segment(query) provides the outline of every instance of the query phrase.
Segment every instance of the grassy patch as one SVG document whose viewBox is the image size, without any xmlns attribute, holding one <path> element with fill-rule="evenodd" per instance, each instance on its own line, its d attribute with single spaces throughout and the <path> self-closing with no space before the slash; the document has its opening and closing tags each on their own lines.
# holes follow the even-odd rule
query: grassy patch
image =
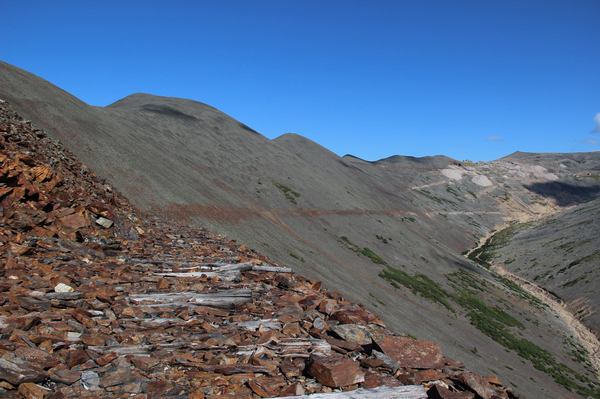
<svg viewBox="0 0 600 399">
<path fill-rule="evenodd" d="M 301 256 L 298 255 L 292 252 L 289 253 L 289 254 L 291 257 L 296 259 L 302 262 L 303 264 L 305 261 L 305 259 Z"/>
<path fill-rule="evenodd" d="M 387 264 L 383 258 L 382 258 L 372 250 L 366 246 L 362 248 L 352 242 L 345 236 L 340 236 L 339 241 L 343 243 L 347 248 L 360 255 L 362 255 L 370 259 L 373 263 L 381 265 L 385 265 Z"/>
<path fill-rule="evenodd" d="M 385 305 L 385 303 L 380 299 L 373 294 L 374 293 L 369 292 L 369 295 L 374 301 L 375 299 L 375 303 L 372 304 L 377 307 L 379 305 Z"/>
<path fill-rule="evenodd" d="M 526 228 L 532 224 L 530 223 L 515 223 L 495 233 L 489 238 L 486 241 L 483 245 L 469 253 L 468 258 L 487 268 L 491 265 L 492 261 L 496 256 L 495 251 L 500 248 L 508 244 L 510 240 L 517 232 Z"/>
<path fill-rule="evenodd" d="M 433 201 L 441 205 L 445 203 L 452 205 L 456 205 L 456 202 L 451 201 L 444 198 L 438 197 L 433 194 L 429 191 L 424 189 L 420 189 L 415 191 L 423 195 Z"/>
<path fill-rule="evenodd" d="M 392 242 L 392 238 L 390 237 L 387 238 L 381 235 L 377 234 L 376 237 L 378 240 L 385 244 L 388 244 L 391 240 Z"/>
<path fill-rule="evenodd" d="M 400 289 L 400 285 L 410 289 L 415 294 L 417 294 L 427 299 L 440 304 L 453 312 L 455 311 L 450 304 L 449 299 L 449 295 L 440 285 L 423 274 L 419 274 L 411 275 L 399 269 L 389 266 L 388 266 L 378 274 L 380 277 L 388 281 L 393 286 Z"/>
<path fill-rule="evenodd" d="M 370 249 L 366 247 L 365 247 L 359 252 L 363 255 L 369 258 L 372 262 L 376 264 L 385 265 L 386 263 L 382 258 L 373 251 Z"/>
<path fill-rule="evenodd" d="M 483 333 L 504 347 L 515 352 L 521 357 L 531 362 L 534 367 L 552 377 L 554 381 L 571 391 L 575 392 L 585 397 L 600 398 L 600 388 L 591 380 L 585 376 L 580 374 L 556 360 L 552 354 L 530 341 L 517 335 L 513 329 L 524 329 L 523 324 L 513 316 L 498 307 L 487 304 L 482 298 L 481 293 L 477 292 L 478 280 L 475 276 L 465 277 L 464 273 L 459 272 L 448 275 L 449 280 L 454 283 L 456 291 L 451 298 L 464 309 L 471 324 Z M 576 354 L 582 357 L 582 352 Z"/>
<path fill-rule="evenodd" d="M 499 275 L 495 275 L 495 279 L 517 296 L 528 301 L 532 305 L 540 309 L 547 308 L 547 305 L 536 297 L 526 291 L 513 281 Z"/>
<path fill-rule="evenodd" d="M 273 182 L 274 186 L 278 188 L 284 195 L 288 201 L 295 205 L 297 204 L 297 200 L 300 196 L 300 194 L 289 187 L 277 182 Z"/>
</svg>

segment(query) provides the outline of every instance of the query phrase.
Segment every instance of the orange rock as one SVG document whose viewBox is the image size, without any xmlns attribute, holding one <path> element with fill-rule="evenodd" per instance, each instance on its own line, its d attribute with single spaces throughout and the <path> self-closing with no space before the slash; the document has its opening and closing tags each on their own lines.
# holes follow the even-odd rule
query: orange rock
<svg viewBox="0 0 600 399">
<path fill-rule="evenodd" d="M 34 383 L 24 383 L 19 385 L 18 391 L 24 398 L 29 399 L 43 399 L 48 396 L 51 392 L 50 390 Z"/>
<path fill-rule="evenodd" d="M 81 212 L 77 212 L 60 218 L 59 221 L 65 227 L 73 229 L 77 229 L 88 226 L 90 223 L 88 218 L 83 211 Z"/>
<path fill-rule="evenodd" d="M 406 337 L 386 336 L 382 339 L 375 341 L 385 354 L 398 363 L 401 367 L 423 369 L 442 367 L 444 363 L 442 353 L 438 344 L 434 342 L 417 340 Z"/>
<path fill-rule="evenodd" d="M 328 357 L 324 357 L 316 356 L 312 357 L 308 372 L 312 376 L 320 383 L 332 388 L 336 388 L 348 386 L 363 382 L 365 377 L 357 362 L 344 356 L 338 355 L 333 355 Z"/>
</svg>

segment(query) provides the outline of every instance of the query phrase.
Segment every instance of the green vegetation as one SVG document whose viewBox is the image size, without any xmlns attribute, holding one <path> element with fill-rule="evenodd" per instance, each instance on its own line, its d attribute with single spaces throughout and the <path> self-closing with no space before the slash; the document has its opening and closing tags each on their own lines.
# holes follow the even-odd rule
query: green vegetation
<svg viewBox="0 0 600 399">
<path fill-rule="evenodd" d="M 433 201 L 441 205 L 445 203 L 452 205 L 456 205 L 456 203 L 452 201 L 442 198 L 436 196 L 429 191 L 424 189 L 420 189 L 415 191 L 423 195 Z"/>
<path fill-rule="evenodd" d="M 485 280 L 477 278 L 475 274 L 468 272 L 464 270 L 459 270 L 459 271 L 449 274 L 446 276 L 451 283 L 456 287 L 464 287 L 473 290 L 473 289 L 482 292 L 486 292 L 486 288 L 488 284 Z"/>
<path fill-rule="evenodd" d="M 496 257 L 495 251 L 500 248 L 508 244 L 510 240 L 517 232 L 526 228 L 532 224 L 529 222 L 527 223 L 515 223 L 495 233 L 489 238 L 486 241 L 483 245 L 469 253 L 468 258 L 487 268 L 491 265 L 492 260 Z"/>
<path fill-rule="evenodd" d="M 305 259 L 303 257 L 296 254 L 292 252 L 290 252 L 289 255 L 294 258 L 302 262 L 303 264 L 305 261 Z"/>
<path fill-rule="evenodd" d="M 416 218 L 412 216 L 404 216 L 399 219 L 403 222 L 410 222 L 414 223 L 416 222 Z"/>
<path fill-rule="evenodd" d="M 495 275 L 495 279 L 517 296 L 528 301 L 532 305 L 540 309 L 547 308 L 547 305 L 536 297 L 526 291 L 513 281 L 499 275 Z"/>
<path fill-rule="evenodd" d="M 552 354 L 530 341 L 517 335 L 513 329 L 524 329 L 523 324 L 514 317 L 496 306 L 490 306 L 483 300 L 481 294 L 477 292 L 481 289 L 481 280 L 467 272 L 457 272 L 447 276 L 456 289 L 451 298 L 464 309 L 471 324 L 477 328 L 483 333 L 506 348 L 514 351 L 521 357 L 531 362 L 535 368 L 546 373 L 562 386 L 585 397 L 600 398 L 600 388 L 591 380 L 556 360 Z M 582 352 L 577 352 L 578 356 L 583 356 Z"/>
<path fill-rule="evenodd" d="M 588 351 L 571 336 L 569 336 L 564 338 L 564 344 L 570 349 L 569 353 L 571 357 L 574 361 L 584 365 L 593 372 L 593 367 L 590 361 Z"/>
<path fill-rule="evenodd" d="M 289 187 L 277 182 L 273 182 L 274 186 L 276 187 L 283 193 L 287 200 L 291 202 L 292 204 L 297 205 L 297 201 L 296 201 L 300 196 L 300 194 Z"/>
<path fill-rule="evenodd" d="M 462 307 L 467 310 L 467 315 L 471 321 L 471 323 L 487 335 L 495 339 L 501 336 L 501 332 L 507 327 L 517 327 L 524 330 L 524 327 L 520 321 L 496 306 L 489 306 L 477 295 L 468 290 L 459 290 L 452 298 Z"/>
<path fill-rule="evenodd" d="M 417 294 L 427 299 L 440 304 L 453 312 L 455 311 L 450 304 L 449 300 L 450 296 L 440 285 L 423 274 L 410 275 L 402 270 L 389 266 L 388 266 L 378 274 L 379 276 L 387 281 L 396 288 L 400 288 L 399 284 L 409 289 L 415 294 Z"/>
<path fill-rule="evenodd" d="M 372 304 L 376 307 L 378 307 L 378 305 L 385 305 L 385 303 L 380 299 L 373 294 L 374 293 L 369 292 L 369 296 L 374 300 L 375 300 L 375 303 Z"/>
<path fill-rule="evenodd" d="M 382 258 L 373 251 L 370 249 L 366 247 L 365 247 L 359 252 L 363 255 L 369 258 L 372 262 L 376 264 L 385 265 L 386 263 Z"/>
<path fill-rule="evenodd" d="M 373 263 L 381 265 L 385 265 L 387 264 L 383 258 L 382 258 L 372 250 L 366 246 L 362 248 L 357 245 L 353 243 L 345 236 L 341 236 L 339 239 L 347 248 L 360 255 L 362 255 L 370 259 Z"/>
<path fill-rule="evenodd" d="M 475 166 L 481 163 L 482 162 L 475 162 L 471 160 L 463 160 L 462 162 L 461 160 L 461 165 L 464 166 Z"/>
<path fill-rule="evenodd" d="M 377 234 L 376 237 L 376 238 L 382 242 L 382 243 L 387 244 L 391 241 L 392 241 L 392 238 L 390 237 L 387 238 L 381 235 Z"/>
</svg>

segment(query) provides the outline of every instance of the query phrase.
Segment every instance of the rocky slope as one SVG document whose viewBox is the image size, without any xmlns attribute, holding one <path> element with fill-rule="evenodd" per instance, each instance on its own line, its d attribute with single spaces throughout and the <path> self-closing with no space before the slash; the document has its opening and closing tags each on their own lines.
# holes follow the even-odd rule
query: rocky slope
<svg viewBox="0 0 600 399">
<path fill-rule="evenodd" d="M 600 200 L 595 200 L 574 207 L 564 212 L 524 226 L 518 226 L 515 233 L 503 246 L 499 246 L 494 252 L 493 261 L 504 264 L 506 268 L 534 282 L 565 301 L 574 314 L 600 336 L 600 314 L 597 310 L 600 306 L 600 271 L 598 267 L 600 260 Z"/>
<path fill-rule="evenodd" d="M 361 388 L 391 395 L 407 391 L 440 398 L 513 397 L 494 376 L 484 377 L 465 371 L 460 363 L 444 358 L 437 343 L 392 335 L 376 316 L 338 294 L 322 290 L 320 283 L 301 278 L 288 269 L 270 264 L 268 259 L 232 241 L 158 219 L 139 218 L 128 202 L 43 132 L 34 128 L 0 101 L 0 258 L 3 266 L 0 272 L 0 393 L 5 397 L 43 398 L 110 397 L 164 398 L 259 397 L 287 396 Z"/>
<path fill-rule="evenodd" d="M 272 141 L 212 107 L 194 101 L 137 94 L 105 107 L 91 107 L 47 82 L 9 65 L 0 64 L 0 97 L 8 99 L 18 111 L 44 128 L 144 211 L 194 226 L 204 226 L 248 243 L 275 260 L 324 283 L 377 312 L 394 331 L 437 341 L 448 354 L 465 362 L 469 367 L 498 375 L 524 397 L 571 398 L 574 391 L 586 395 L 592 372 L 571 354 L 571 348 L 564 344 L 565 326 L 551 314 L 496 275 L 459 255 L 507 220 L 533 220 L 597 195 L 597 182 L 584 176 L 600 164 L 600 154 L 580 154 L 582 161 L 574 160 L 563 168 L 543 155 L 516 154 L 489 164 L 462 163 L 445 157 L 424 158 L 394 157 L 372 163 L 350 156 L 340 157 L 301 136 L 288 133 Z"/>
</svg>

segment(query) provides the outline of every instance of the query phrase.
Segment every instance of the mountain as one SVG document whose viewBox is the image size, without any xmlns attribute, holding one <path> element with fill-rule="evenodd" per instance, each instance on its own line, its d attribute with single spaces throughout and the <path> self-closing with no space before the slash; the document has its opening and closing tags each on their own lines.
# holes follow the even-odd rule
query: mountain
<svg viewBox="0 0 600 399">
<path fill-rule="evenodd" d="M 444 357 L 437 343 L 392 334 L 374 314 L 284 267 L 276 267 L 265 257 L 233 241 L 162 219 L 139 214 L 116 190 L 93 174 L 69 152 L 33 124 L 26 122 L 3 99 L 0 103 L 0 240 L 2 268 L 0 272 L 0 395 L 4 398 L 129 398 L 135 395 L 150 398 L 233 398 L 282 397 L 345 390 L 370 397 L 417 398 L 459 396 L 473 397 L 473 391 L 509 399 L 515 396 L 494 377 L 486 377 L 467 371 L 461 363 Z"/>
<path fill-rule="evenodd" d="M 598 184 L 593 175 L 600 165 L 600 153 L 569 155 L 518 153 L 491 163 L 461 162 L 442 156 L 421 158 L 396 156 L 371 163 L 352 156 L 340 157 L 302 136 L 288 133 L 271 141 L 242 123 L 203 103 L 136 93 L 103 108 L 88 105 L 41 79 L 7 64 L 0 64 L 0 97 L 9 101 L 18 111 L 57 138 L 98 175 L 108 180 L 140 210 L 168 219 L 222 233 L 251 245 L 277 262 L 311 278 L 318 279 L 350 299 L 364 304 L 381 316 L 394 331 L 440 342 L 447 354 L 462 361 L 471 369 L 498 375 L 523 397 L 571 398 L 574 391 L 584 397 L 594 391 L 595 371 L 572 355 L 572 346 L 565 343 L 572 333 L 552 311 L 494 272 L 461 255 L 508 221 L 534 221 L 598 197 Z"/>
</svg>

